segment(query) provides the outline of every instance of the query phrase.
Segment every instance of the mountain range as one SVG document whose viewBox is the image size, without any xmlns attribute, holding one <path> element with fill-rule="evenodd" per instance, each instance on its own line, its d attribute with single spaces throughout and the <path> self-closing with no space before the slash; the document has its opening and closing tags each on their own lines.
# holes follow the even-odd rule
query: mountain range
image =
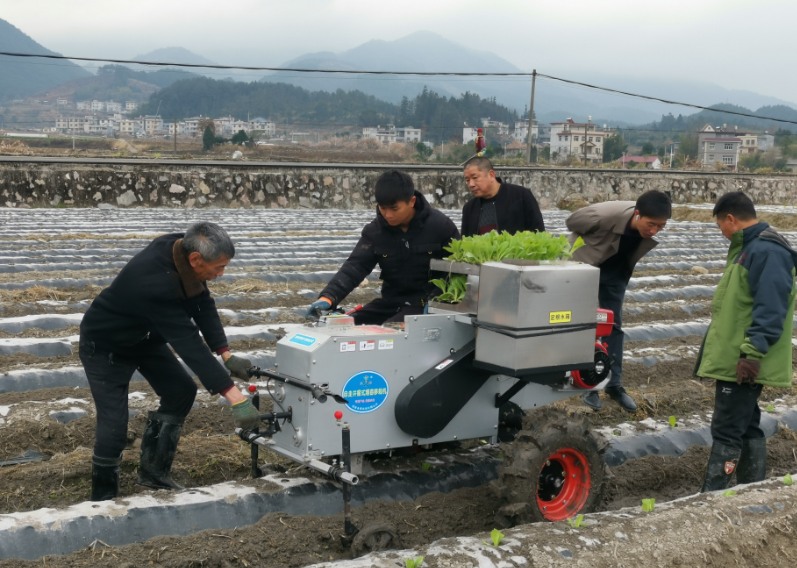
<svg viewBox="0 0 797 568">
<path fill-rule="evenodd" d="M 284 63 L 281 67 L 349 71 L 377 70 L 435 72 L 440 71 L 469 73 L 480 72 L 520 73 L 527 71 L 490 52 L 474 50 L 429 31 L 418 31 L 393 41 L 371 40 L 347 51 L 308 53 Z M 466 92 L 475 93 L 521 113 L 528 107 L 530 96 L 530 77 L 416 76 L 367 75 L 275 72 L 266 74 L 260 81 L 289 83 L 313 91 L 358 90 L 386 102 L 399 105 L 403 97 L 414 98 L 426 87 L 442 95 L 457 97 Z M 656 122 L 664 115 L 693 113 L 693 109 L 601 91 L 540 76 L 536 81 L 535 114 L 542 123 L 565 120 L 569 116 L 580 122 L 591 115 L 593 122 L 621 126 Z M 744 89 L 727 89 L 711 83 L 665 78 L 649 78 L 637 75 L 612 75 L 593 73 L 582 74 L 568 78 L 591 84 L 678 101 L 710 106 L 720 103 L 752 108 L 780 106 L 797 108 L 797 104 Z M 0 56 L 0 100 L 27 97 L 70 81 L 69 90 L 88 93 L 91 88 L 81 90 L 81 82 L 73 80 L 91 77 L 90 73 L 69 61 L 40 61 Z M 0 51 L 54 54 L 4 20 L 0 20 Z M 181 47 L 166 47 L 135 56 L 133 60 L 201 64 L 214 64 L 210 59 Z M 169 84 L 183 72 L 187 78 L 203 73 L 203 69 L 170 71 Z M 218 79 L 228 73 L 210 70 L 207 75 Z M 97 90 L 105 90 L 107 77 L 97 81 Z M 235 71 L 229 71 L 229 79 L 248 79 L 250 75 L 236 77 Z M 151 83 L 162 88 L 164 75 Z M 150 83 L 142 74 L 133 79 Z M 143 95 L 147 90 L 142 84 L 137 90 Z"/>
<path fill-rule="evenodd" d="M 309 53 L 286 62 L 280 67 L 333 70 L 359 70 L 485 72 L 527 72 L 495 54 L 474 50 L 451 41 L 433 32 L 419 31 L 394 41 L 372 40 L 352 49 L 339 53 L 327 52 Z M 403 96 L 413 97 L 426 86 L 439 93 L 454 96 L 469 91 L 488 98 L 495 97 L 498 102 L 522 112 L 530 102 L 530 78 L 490 77 L 415 77 L 306 74 L 275 71 L 262 80 L 286 82 L 313 90 L 357 89 L 397 104 Z M 591 114 L 593 121 L 624 125 L 651 122 L 668 113 L 690 112 L 688 108 L 634 98 L 587 88 L 540 77 L 537 81 L 535 97 L 535 113 L 542 123 L 572 117 L 582 120 Z M 743 89 L 731 90 L 706 82 L 597 74 L 564 77 L 587 83 L 673 100 L 708 106 L 719 103 L 730 103 L 751 108 L 773 105 L 797 106 L 797 104 Z M 539 70 L 558 75 L 554 70 Z"/>
<path fill-rule="evenodd" d="M 6 56 L 0 56 L 0 101 L 26 97 L 43 90 L 71 80 L 91 76 L 87 71 L 70 61 L 22 58 Z M 59 55 L 47 49 L 7 21 L 0 19 L 0 51 L 8 52 Z"/>
</svg>

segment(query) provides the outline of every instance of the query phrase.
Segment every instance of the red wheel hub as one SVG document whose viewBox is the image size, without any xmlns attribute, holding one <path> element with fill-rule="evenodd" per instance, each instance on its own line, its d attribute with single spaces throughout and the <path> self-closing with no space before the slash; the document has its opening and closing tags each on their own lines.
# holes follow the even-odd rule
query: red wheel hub
<svg viewBox="0 0 797 568">
<path fill-rule="evenodd" d="M 579 451 L 572 448 L 563 448 L 551 454 L 540 472 L 537 487 L 537 503 L 543 516 L 550 521 L 559 521 L 568 519 L 578 514 L 588 498 L 591 487 L 590 469 L 586 457 Z"/>
</svg>

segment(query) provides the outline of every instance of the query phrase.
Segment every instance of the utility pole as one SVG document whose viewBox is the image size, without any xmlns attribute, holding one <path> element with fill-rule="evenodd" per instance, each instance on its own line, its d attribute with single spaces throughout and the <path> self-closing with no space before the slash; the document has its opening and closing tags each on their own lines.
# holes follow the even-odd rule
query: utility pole
<svg viewBox="0 0 797 568">
<path fill-rule="evenodd" d="M 531 95 L 528 119 L 527 150 L 527 163 L 532 164 L 532 137 L 533 127 L 534 105 L 536 81 L 536 69 L 534 69 L 532 73 L 532 78 Z M 535 163 L 536 161 L 536 155 L 535 157 Z"/>
<path fill-rule="evenodd" d="M 177 133 L 178 129 L 177 118 L 175 115 L 173 124 L 174 126 L 174 152 L 175 158 L 177 155 Z"/>
</svg>

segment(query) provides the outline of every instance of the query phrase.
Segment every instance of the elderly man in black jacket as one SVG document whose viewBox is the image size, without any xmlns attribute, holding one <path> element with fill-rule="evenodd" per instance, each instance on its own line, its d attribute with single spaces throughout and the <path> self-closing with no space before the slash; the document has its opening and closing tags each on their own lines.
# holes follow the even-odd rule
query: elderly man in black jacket
<svg viewBox="0 0 797 568">
<path fill-rule="evenodd" d="M 493 230 L 500 232 L 508 232 L 512 234 L 523 231 L 535 231 L 544 232 L 545 228 L 539 205 L 530 190 L 521 186 L 505 183 L 497 176 L 489 159 L 476 156 L 465 162 L 464 173 L 466 184 L 474 197 L 464 205 L 462 217 L 462 237 L 488 233 Z"/>
<path fill-rule="evenodd" d="M 431 207 L 422 194 L 415 190 L 412 180 L 407 174 L 394 170 L 383 173 L 377 180 L 375 186 L 376 218 L 364 227 L 360 239 L 351 255 L 321 293 L 319 299 L 311 305 L 307 317 L 317 317 L 322 310 L 327 310 L 337 305 L 370 274 L 377 264 L 381 267 L 382 295 L 353 314 L 356 324 L 378 325 L 388 321 L 403 321 L 405 315 L 422 314 L 428 298 L 434 291 L 434 285 L 429 283 L 430 260 L 444 258 L 448 253 L 442 249 L 459 236 L 456 226 L 447 216 Z"/>
<path fill-rule="evenodd" d="M 168 347 L 168 343 L 212 394 L 221 394 L 231 403 L 236 424 L 244 428 L 255 428 L 259 423 L 259 413 L 234 384 L 229 373 L 244 380 L 251 364 L 248 360 L 231 355 L 223 328 L 205 281 L 219 277 L 236 252 L 232 242 L 222 227 L 203 221 L 192 226 L 185 234 L 171 234 L 158 237 L 129 261 L 109 287 L 102 291 L 87 311 L 81 323 L 79 352 L 96 406 L 97 425 L 92 467 L 92 501 L 114 499 L 118 495 L 119 467 L 127 435 L 129 381 L 137 369 L 161 399 L 158 412 L 150 412 L 142 439 L 138 483 L 154 489 L 183 490 L 169 475 L 183 423 L 193 404 L 197 389 L 196 384 Z M 214 358 L 211 349 L 223 358 L 224 367 Z"/>
</svg>

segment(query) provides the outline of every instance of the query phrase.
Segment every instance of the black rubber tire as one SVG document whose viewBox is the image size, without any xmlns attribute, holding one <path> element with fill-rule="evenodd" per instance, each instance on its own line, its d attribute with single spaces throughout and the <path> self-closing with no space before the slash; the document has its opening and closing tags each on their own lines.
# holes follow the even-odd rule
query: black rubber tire
<svg viewBox="0 0 797 568">
<path fill-rule="evenodd" d="M 371 523 L 359 531 L 353 539 L 351 548 L 353 559 L 369 553 L 390 550 L 402 549 L 400 538 L 394 526 L 386 523 Z"/>
<path fill-rule="evenodd" d="M 530 416 L 525 429 L 518 433 L 513 443 L 501 445 L 504 456 L 503 464 L 499 469 L 499 477 L 493 484 L 503 505 L 498 512 L 496 522 L 503 527 L 533 522 L 550 521 L 540 507 L 537 496 L 540 485 L 540 475 L 553 453 L 566 448 L 574 449 L 586 458 L 590 479 L 586 500 L 578 509 L 570 512 L 570 516 L 594 511 L 601 503 L 606 475 L 604 454 L 609 444 L 592 432 L 587 417 L 567 417 L 565 413 L 552 409 L 541 409 Z"/>
</svg>

